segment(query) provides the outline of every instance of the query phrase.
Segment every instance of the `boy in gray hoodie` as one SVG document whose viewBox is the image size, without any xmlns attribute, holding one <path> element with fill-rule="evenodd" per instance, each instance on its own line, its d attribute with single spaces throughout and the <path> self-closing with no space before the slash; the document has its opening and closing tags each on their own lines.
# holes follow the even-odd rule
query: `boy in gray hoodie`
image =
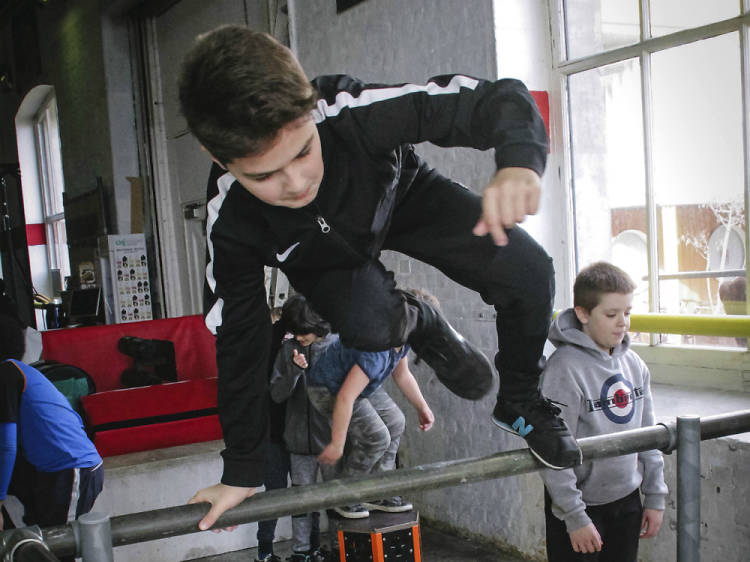
<svg viewBox="0 0 750 562">
<path fill-rule="evenodd" d="M 573 436 L 579 438 L 624 431 L 654 425 L 654 416 L 648 367 L 631 348 L 628 333 L 634 283 L 624 271 L 608 263 L 598 262 L 582 270 L 577 277 L 574 286 L 574 307 L 559 314 L 550 329 L 549 339 L 557 348 L 548 361 L 543 376 L 542 393 L 562 406 L 562 414 Z M 639 538 L 654 537 L 660 529 L 667 491 L 663 475 L 663 459 L 660 451 L 652 450 L 605 459 L 597 459 L 563 471 L 547 470 L 542 472 L 545 488 L 545 508 L 547 551 L 549 562 L 586 560 L 636 562 Z"/>
</svg>

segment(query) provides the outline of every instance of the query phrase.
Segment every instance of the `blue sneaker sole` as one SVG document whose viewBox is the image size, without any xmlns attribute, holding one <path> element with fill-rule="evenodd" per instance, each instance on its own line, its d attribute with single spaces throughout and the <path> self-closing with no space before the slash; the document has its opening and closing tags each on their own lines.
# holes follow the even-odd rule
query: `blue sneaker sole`
<svg viewBox="0 0 750 562">
<path fill-rule="evenodd" d="M 573 467 L 562 466 L 558 466 L 550 463 L 543 458 L 530 446 L 528 447 L 533 456 L 541 463 L 547 467 L 556 470 L 563 470 L 567 468 L 571 468 Z M 507 432 L 519 437 L 525 440 L 517 431 L 507 424 L 499 420 L 493 415 L 491 417 L 493 424 Z M 582 453 L 579 448 L 579 453 L 581 457 L 578 464 L 582 464 Z"/>
</svg>

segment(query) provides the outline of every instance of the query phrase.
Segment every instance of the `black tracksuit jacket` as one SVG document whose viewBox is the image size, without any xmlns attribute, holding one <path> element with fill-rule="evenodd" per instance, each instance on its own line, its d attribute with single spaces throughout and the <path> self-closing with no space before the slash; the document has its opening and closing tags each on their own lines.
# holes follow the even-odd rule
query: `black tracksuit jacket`
<svg viewBox="0 0 750 562">
<path fill-rule="evenodd" d="M 214 163 L 207 188 L 207 238 L 209 261 L 207 268 L 205 312 L 207 325 L 216 335 L 219 382 L 218 406 L 225 442 L 223 484 L 247 487 L 261 485 L 268 420 L 267 378 L 271 333 L 263 266 L 278 266 L 293 281 L 325 269 L 357 267 L 379 255 L 398 193 L 416 180 L 428 180 L 433 171 L 413 150 L 412 143 L 427 141 L 440 146 L 494 149 L 497 167 L 526 167 L 543 174 L 548 148 L 545 126 L 531 95 L 520 81 L 509 79 L 490 82 L 459 75 L 432 77 L 426 84 L 379 85 L 367 84 L 345 75 L 317 77 L 313 82 L 321 97 L 313 114 L 321 140 L 324 175 L 315 201 L 301 209 L 271 206 L 255 198 L 228 173 Z M 298 243 L 286 256 L 285 251 Z"/>
</svg>

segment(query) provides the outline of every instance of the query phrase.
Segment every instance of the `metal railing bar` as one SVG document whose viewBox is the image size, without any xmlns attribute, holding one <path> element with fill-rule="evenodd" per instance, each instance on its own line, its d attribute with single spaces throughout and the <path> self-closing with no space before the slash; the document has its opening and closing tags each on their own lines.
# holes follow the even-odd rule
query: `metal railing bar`
<svg viewBox="0 0 750 562">
<path fill-rule="evenodd" d="M 643 332 L 726 337 L 750 337 L 750 315 L 729 315 L 725 316 L 646 313 L 640 314 L 631 314 L 630 332 Z"/>
<path fill-rule="evenodd" d="M 216 527 L 224 527 L 301 513 L 421 490 L 453 486 L 538 471 L 544 468 L 531 454 L 527 448 L 481 457 L 442 462 L 391 471 L 374 476 L 331 481 L 310 486 L 274 490 L 256 495 L 224 514 L 217 522 Z M 111 517 L 112 546 L 119 546 L 198 532 L 197 524 L 207 511 L 207 504 L 192 504 Z M 676 424 L 672 423 L 618 433 L 587 438 L 578 441 L 586 461 L 654 449 L 671 449 L 675 444 Z M 701 418 L 701 440 L 750 431 L 750 409 L 726 414 Z M 75 553 L 76 546 L 72 524 L 42 529 L 45 542 L 57 556 L 68 556 Z"/>
<path fill-rule="evenodd" d="M 664 280 L 696 279 L 709 278 L 716 278 L 745 276 L 746 273 L 744 269 L 732 269 L 734 270 L 704 271 L 690 271 L 658 274 L 658 280 Z"/>
<path fill-rule="evenodd" d="M 630 332 L 662 333 L 688 335 L 697 335 L 721 337 L 750 337 L 750 315 L 701 315 L 650 313 L 632 313 L 630 317 L 631 323 Z M 555 315 L 562 311 L 556 310 Z"/>
</svg>

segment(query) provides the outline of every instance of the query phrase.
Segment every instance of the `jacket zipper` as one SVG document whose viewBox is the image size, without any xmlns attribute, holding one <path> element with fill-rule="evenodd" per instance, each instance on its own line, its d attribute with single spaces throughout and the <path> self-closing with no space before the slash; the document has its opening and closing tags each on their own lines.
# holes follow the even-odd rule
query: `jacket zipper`
<svg viewBox="0 0 750 562">
<path fill-rule="evenodd" d="M 320 228 L 322 233 L 325 234 L 329 233 L 331 229 L 330 225 L 328 224 L 323 216 L 321 211 L 317 203 L 314 204 L 318 214 L 314 218 Z"/>
<path fill-rule="evenodd" d="M 351 247 L 349 243 L 329 225 L 324 217 L 322 212 L 317 202 L 313 203 L 316 213 L 311 216 L 324 235 L 331 234 L 340 244 L 342 249 L 351 257 L 358 261 L 368 260 L 366 256 L 361 255 Z"/>
<path fill-rule="evenodd" d="M 317 215 L 315 219 L 319 226 L 322 232 L 322 233 L 327 234 L 331 229 L 327 222 L 325 220 L 321 215 Z"/>
</svg>

